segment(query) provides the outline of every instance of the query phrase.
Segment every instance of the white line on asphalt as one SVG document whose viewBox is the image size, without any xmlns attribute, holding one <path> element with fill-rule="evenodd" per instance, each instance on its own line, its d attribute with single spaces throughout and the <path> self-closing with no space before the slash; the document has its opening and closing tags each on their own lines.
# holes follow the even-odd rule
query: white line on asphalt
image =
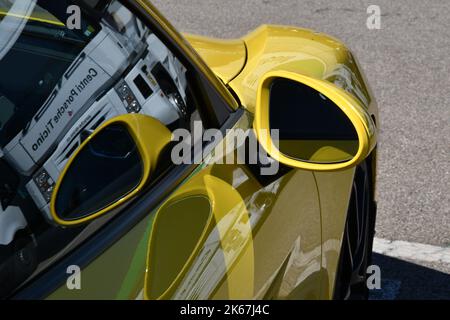
<svg viewBox="0 0 450 320">
<path fill-rule="evenodd" d="M 394 241 L 378 238 L 374 239 L 373 251 L 377 253 L 396 258 L 413 260 L 427 262 L 438 262 L 450 264 L 450 248 L 448 248 L 404 241 Z"/>
</svg>

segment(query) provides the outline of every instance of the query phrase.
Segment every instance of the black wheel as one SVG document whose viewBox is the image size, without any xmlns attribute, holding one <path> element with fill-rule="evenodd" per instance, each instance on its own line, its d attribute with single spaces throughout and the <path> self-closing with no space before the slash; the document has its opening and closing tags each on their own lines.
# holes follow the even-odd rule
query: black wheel
<svg viewBox="0 0 450 320">
<path fill-rule="evenodd" d="M 372 197 L 371 184 L 369 172 L 369 167 L 366 162 L 357 167 L 354 178 L 346 223 L 342 245 L 339 262 L 334 295 L 334 299 L 345 300 L 362 300 L 368 298 L 367 277 L 367 269 L 371 262 L 375 220 L 374 205 Z"/>
</svg>

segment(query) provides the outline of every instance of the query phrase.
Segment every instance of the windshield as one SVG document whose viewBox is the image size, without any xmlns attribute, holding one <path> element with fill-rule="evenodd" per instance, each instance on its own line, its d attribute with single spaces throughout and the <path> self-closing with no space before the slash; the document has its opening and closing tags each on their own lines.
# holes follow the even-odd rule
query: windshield
<svg viewBox="0 0 450 320">
<path fill-rule="evenodd" d="M 69 30 L 65 25 L 68 18 L 67 9 L 71 1 L 61 0 L 56 1 L 48 0 L 29 1 L 32 10 L 28 13 L 25 9 L 30 9 L 30 7 L 13 10 L 16 3 L 12 0 L 0 0 L 0 29 L 10 38 L 15 40 L 9 48 L 5 41 L 0 41 L 0 67 L 1 72 L 0 83 L 0 146 L 4 146 L 22 130 L 23 130 L 44 103 L 69 67 L 98 31 L 98 27 L 90 23 L 81 17 L 81 29 Z M 1 37 L 5 38 L 5 34 L 0 34 Z M 14 32 L 19 34 L 14 37 Z"/>
</svg>

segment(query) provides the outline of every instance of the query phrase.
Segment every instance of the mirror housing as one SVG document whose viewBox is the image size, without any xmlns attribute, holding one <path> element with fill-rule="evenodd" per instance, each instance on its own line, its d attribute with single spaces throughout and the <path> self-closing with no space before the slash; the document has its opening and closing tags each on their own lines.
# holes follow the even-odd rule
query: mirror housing
<svg viewBox="0 0 450 320">
<path fill-rule="evenodd" d="M 366 158 L 373 149 L 376 143 L 376 127 L 369 113 L 355 97 L 330 82 L 287 71 L 274 71 L 265 74 L 259 84 L 256 105 L 254 127 L 259 143 L 272 158 L 281 163 L 294 168 L 316 171 L 332 171 L 341 170 L 355 166 Z M 271 130 L 278 129 L 280 133 L 282 128 L 271 128 L 271 93 L 273 84 L 280 79 L 296 84 L 314 93 L 324 101 L 323 106 L 337 108 L 330 114 L 341 115 L 335 121 L 336 127 L 344 127 L 342 120 L 353 126 L 357 145 L 353 152 L 346 153 L 339 149 L 343 142 L 338 139 L 318 139 L 320 129 L 315 128 L 310 134 L 311 138 L 303 138 L 301 142 L 297 139 L 290 141 L 291 146 L 297 144 L 298 148 L 306 147 L 310 143 L 314 144 L 316 153 L 308 159 L 299 159 L 282 151 L 276 138 Z M 294 109 L 292 113 L 288 111 L 278 117 L 286 117 L 291 124 L 295 121 Z M 314 119 L 305 111 L 303 121 L 321 121 L 326 119 Z M 334 129 L 324 125 L 329 136 Z M 306 99 L 299 99 L 300 103 L 311 101 Z M 305 136 L 309 136 L 307 131 Z"/>
<path fill-rule="evenodd" d="M 137 114 L 126 114 L 114 118 L 107 121 L 94 131 L 81 145 L 67 163 L 57 181 L 50 203 L 50 212 L 54 221 L 58 224 L 64 226 L 75 226 L 85 223 L 101 216 L 125 204 L 139 194 L 151 179 L 157 165 L 159 156 L 171 140 L 171 132 L 159 121 L 149 116 Z M 109 130 L 117 127 L 126 129 L 134 152 L 140 160 L 139 180 L 133 187 L 122 194 L 116 190 L 108 190 L 116 197 L 112 201 L 99 208 L 94 209 L 90 212 L 84 212 L 78 217 L 69 219 L 64 217 L 58 206 L 65 205 L 66 198 L 59 199 L 64 191 L 74 189 L 72 193 L 86 192 L 87 187 L 80 188 L 65 180 L 69 174 L 78 177 L 77 183 L 86 176 L 85 182 L 94 173 L 96 168 L 89 167 L 85 172 L 71 172 L 83 158 L 85 154 L 96 158 L 96 165 L 108 165 L 108 161 L 125 158 L 127 154 L 117 146 L 118 142 L 116 140 L 112 143 L 104 138 L 100 143 L 98 137 L 107 135 Z M 128 173 L 112 171 L 110 176 L 120 178 Z M 103 141 L 106 149 L 111 146 L 111 150 L 106 150 L 102 153 L 98 151 L 102 145 Z M 77 201 L 81 198 L 80 194 L 75 194 Z"/>
</svg>

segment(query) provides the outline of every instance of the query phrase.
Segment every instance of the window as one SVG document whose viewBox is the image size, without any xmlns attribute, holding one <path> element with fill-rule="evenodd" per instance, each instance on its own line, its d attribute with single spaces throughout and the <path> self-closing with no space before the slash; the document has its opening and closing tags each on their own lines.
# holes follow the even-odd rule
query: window
<svg viewBox="0 0 450 320">
<path fill-rule="evenodd" d="M 10 49 L 1 56 L 0 67 L 3 75 L 0 79 L 0 100 L 7 101 L 14 111 L 9 113 L 9 116 L 2 119 L 3 126 L 0 132 L 0 145 L 3 146 L 22 130 L 33 117 L 43 104 L 69 67 L 90 41 L 94 38 L 98 31 L 96 27 L 83 20 L 82 30 L 68 30 L 64 25 L 65 12 L 60 9 L 68 6 L 67 0 L 57 4 L 53 1 L 44 1 L 42 7 L 38 3 L 34 8 L 31 14 L 31 18 L 27 20 L 19 36 Z M 19 13 L 12 17 L 0 12 L 1 23 L 14 24 L 10 27 L 16 27 L 17 20 L 22 20 Z M 5 37 L 4 33 L 14 33 L 7 26 L 2 29 L 1 37 Z M 54 13 L 58 18 L 51 14 L 48 10 Z M 6 20 L 11 17 L 12 21 Z"/>
<path fill-rule="evenodd" d="M 201 120 L 206 127 L 217 126 L 229 112 L 224 105 L 217 107 L 217 93 L 204 81 L 204 77 L 186 63 L 186 57 L 178 58 L 148 27 L 119 1 L 22 0 L 18 1 L 0 0 L 0 39 L 7 39 L 0 42 L 0 170 L 0 284 L 0 297 L 7 296 L 28 279 L 47 267 L 53 261 L 70 251 L 109 219 L 104 219 L 93 227 L 86 226 L 66 229 L 55 226 L 49 213 L 49 202 L 56 182 L 72 154 L 92 132 L 108 119 L 125 113 L 140 113 L 156 118 L 171 130 L 182 128 L 192 129 L 193 120 Z M 79 29 L 69 30 L 66 25 L 68 17 L 67 6 L 79 5 L 81 12 Z M 204 105 L 214 105 L 217 115 L 204 112 Z M 137 177 L 140 169 L 138 158 L 134 159 Z M 131 186 L 136 182 L 132 179 L 127 182 Z M 214 123 L 210 119 L 221 119 Z M 130 163 L 117 163 L 126 166 Z"/>
</svg>

